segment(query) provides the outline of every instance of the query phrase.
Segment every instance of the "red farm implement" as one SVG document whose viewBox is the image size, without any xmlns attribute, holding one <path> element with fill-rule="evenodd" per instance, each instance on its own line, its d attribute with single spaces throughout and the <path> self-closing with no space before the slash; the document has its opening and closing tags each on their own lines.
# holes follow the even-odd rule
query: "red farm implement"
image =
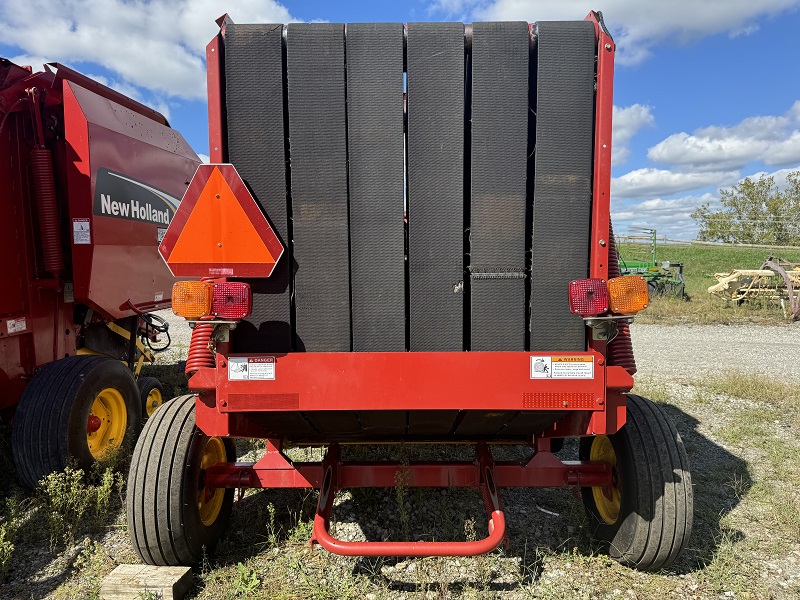
<svg viewBox="0 0 800 600">
<path fill-rule="evenodd" d="M 620 276 L 609 219 L 612 94 L 614 45 L 596 12 L 582 22 L 474 23 L 234 25 L 226 16 L 207 50 L 211 164 L 200 166 L 159 249 L 175 275 L 199 280 L 175 283 L 172 309 L 195 324 L 187 366 L 192 394 L 172 401 L 148 422 L 134 452 L 128 486 L 128 522 L 134 546 L 145 563 L 174 565 L 194 563 L 223 536 L 237 488 L 314 488 L 320 491 L 312 541 L 337 554 L 413 556 L 474 555 L 495 549 L 507 535 L 501 490 L 511 487 L 570 487 L 580 491 L 594 532 L 618 561 L 646 570 L 671 564 L 688 542 L 692 521 L 692 488 L 686 453 L 676 429 L 652 402 L 630 394 L 635 369 L 628 323 L 648 302 L 644 279 Z M 488 536 L 478 541 L 341 541 L 330 534 L 334 494 L 346 488 L 395 487 L 467 487 L 481 491 L 488 515 Z M 343 459 L 346 444 L 470 443 L 476 458 L 465 462 L 354 462 Z M 254 464 L 236 462 L 233 438 L 266 439 L 266 454 Z M 327 455 L 319 462 L 292 462 L 285 452 L 289 447 L 327 446 Z M 529 449 L 523 461 L 496 461 L 491 450 L 498 443 Z M 565 437 L 580 438 L 579 460 L 563 461 L 555 454 Z"/>
<path fill-rule="evenodd" d="M 0 202 L 0 254 L 6 284 L 0 297 L 0 415 L 12 424 L 12 450 L 20 478 L 31 487 L 50 472 L 64 468 L 70 455 L 84 468 L 138 434 L 143 419 L 162 403 L 162 386 L 155 378 L 138 376 L 143 361 L 153 359 L 150 344 L 165 327 L 150 311 L 169 306 L 173 277 L 158 256 L 157 247 L 200 160 L 159 113 L 59 64 L 37 73 L 0 58 L 0 180 L 4 189 Z"/>
</svg>

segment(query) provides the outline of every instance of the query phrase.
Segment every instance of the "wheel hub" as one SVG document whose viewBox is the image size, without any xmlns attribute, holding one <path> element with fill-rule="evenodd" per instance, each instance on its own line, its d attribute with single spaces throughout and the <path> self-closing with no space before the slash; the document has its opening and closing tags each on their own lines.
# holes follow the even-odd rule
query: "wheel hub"
<svg viewBox="0 0 800 600">
<path fill-rule="evenodd" d="M 213 465 L 227 461 L 227 453 L 222 439 L 218 437 L 207 437 L 203 445 L 200 469 L 200 475 L 198 479 L 198 490 L 197 501 L 201 520 L 207 526 L 212 525 L 218 517 L 224 500 L 225 490 L 220 488 L 210 488 L 205 485 L 205 471 Z"/>
<path fill-rule="evenodd" d="M 90 408 L 90 416 L 87 422 L 87 444 L 90 452 L 96 460 L 101 460 L 110 449 L 121 445 L 127 426 L 127 409 L 125 399 L 118 389 L 110 387 L 104 389 L 97 394 Z"/>
<path fill-rule="evenodd" d="M 95 415 L 91 414 L 88 419 L 87 426 L 87 433 L 94 433 L 99 430 L 102 423 L 101 419 Z"/>
<path fill-rule="evenodd" d="M 609 465 L 612 474 L 610 486 L 602 486 L 592 487 L 593 498 L 600 518 L 608 525 L 612 525 L 616 523 L 619 517 L 621 505 L 621 494 L 616 455 L 611 439 L 604 435 L 599 435 L 593 440 L 589 457 L 592 462 L 599 462 Z"/>
<path fill-rule="evenodd" d="M 154 388 L 148 394 L 145 406 L 145 411 L 148 417 L 152 416 L 156 409 L 157 409 L 161 406 L 163 402 L 163 398 L 161 393 L 158 389 Z"/>
</svg>

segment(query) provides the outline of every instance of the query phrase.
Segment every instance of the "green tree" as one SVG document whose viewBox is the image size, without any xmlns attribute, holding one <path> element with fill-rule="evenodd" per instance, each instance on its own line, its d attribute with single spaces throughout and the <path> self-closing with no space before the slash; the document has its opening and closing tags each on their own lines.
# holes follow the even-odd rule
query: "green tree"
<svg viewBox="0 0 800 600">
<path fill-rule="evenodd" d="M 782 190 L 778 189 L 772 176 L 761 175 L 758 179 L 747 178 L 731 188 L 720 190 L 722 209 L 715 211 L 710 210 L 709 203 L 702 205 L 691 215 L 700 225 L 698 240 L 750 244 L 787 245 L 800 245 L 800 171 L 793 171 L 787 177 L 787 186 Z"/>
</svg>

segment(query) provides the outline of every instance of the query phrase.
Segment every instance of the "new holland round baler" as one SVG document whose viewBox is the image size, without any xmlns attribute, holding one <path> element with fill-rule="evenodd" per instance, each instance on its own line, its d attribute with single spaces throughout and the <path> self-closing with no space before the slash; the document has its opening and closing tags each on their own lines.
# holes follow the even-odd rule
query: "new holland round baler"
<svg viewBox="0 0 800 600">
<path fill-rule="evenodd" d="M 200 166 L 159 249 L 179 281 L 173 291 L 173 310 L 195 325 L 187 363 L 191 394 L 175 400 L 148 422 L 135 450 L 128 485 L 128 522 L 134 546 L 145 563 L 194 564 L 223 534 L 237 488 L 314 488 L 320 490 L 312 540 L 334 553 L 349 555 L 473 555 L 495 549 L 507 535 L 500 491 L 508 487 L 572 487 L 581 491 L 593 530 L 614 557 L 637 568 L 656 569 L 673 562 L 687 542 L 692 524 L 692 487 L 686 454 L 677 431 L 654 404 L 630 393 L 635 369 L 628 323 L 647 303 L 646 281 L 620 277 L 609 217 L 613 61 L 616 48 L 596 12 L 580 22 L 432 23 L 237 25 L 224 16 L 220 33 L 207 47 L 211 165 Z M 340 541 L 329 530 L 335 492 L 344 488 L 398 487 L 471 487 L 483 493 L 489 521 L 487 538 L 476 541 Z M 476 456 L 472 462 L 350 462 L 342 459 L 341 446 L 354 443 L 470 443 Z M 233 438 L 266 439 L 266 455 L 254 464 L 236 462 Z M 304 444 L 328 447 L 321 462 L 293 462 L 283 451 Z M 496 443 L 530 448 L 524 461 L 497 461 L 491 453 Z M 566 437 L 580 437 L 579 461 L 562 461 L 555 453 Z"/>
<path fill-rule="evenodd" d="M 138 377 L 143 360 L 153 360 L 150 343 L 164 324 L 148 313 L 169 306 L 173 278 L 156 251 L 200 159 L 160 113 L 57 63 L 38 73 L 0 58 L 0 180 L 3 190 L 0 200 L 0 254 L 5 283 L 0 299 L 0 416 L 12 425 L 12 451 L 20 479 L 31 488 L 50 472 L 64 468 L 72 458 L 84 468 L 136 437 L 144 418 L 162 403 L 163 387 L 154 377 Z"/>
</svg>

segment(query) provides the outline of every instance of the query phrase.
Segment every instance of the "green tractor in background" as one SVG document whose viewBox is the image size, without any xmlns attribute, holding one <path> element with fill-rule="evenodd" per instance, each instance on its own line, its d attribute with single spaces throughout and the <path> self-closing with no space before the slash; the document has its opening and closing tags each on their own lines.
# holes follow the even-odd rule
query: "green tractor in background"
<svg viewBox="0 0 800 600">
<path fill-rule="evenodd" d="M 666 261 L 656 262 L 657 240 L 657 231 L 653 229 L 643 229 L 639 231 L 648 234 L 650 249 L 650 260 L 627 260 L 619 256 L 619 264 L 622 276 L 635 275 L 644 277 L 647 281 L 650 296 L 667 296 L 688 300 L 685 290 L 685 278 L 683 274 L 683 264 Z"/>
</svg>

